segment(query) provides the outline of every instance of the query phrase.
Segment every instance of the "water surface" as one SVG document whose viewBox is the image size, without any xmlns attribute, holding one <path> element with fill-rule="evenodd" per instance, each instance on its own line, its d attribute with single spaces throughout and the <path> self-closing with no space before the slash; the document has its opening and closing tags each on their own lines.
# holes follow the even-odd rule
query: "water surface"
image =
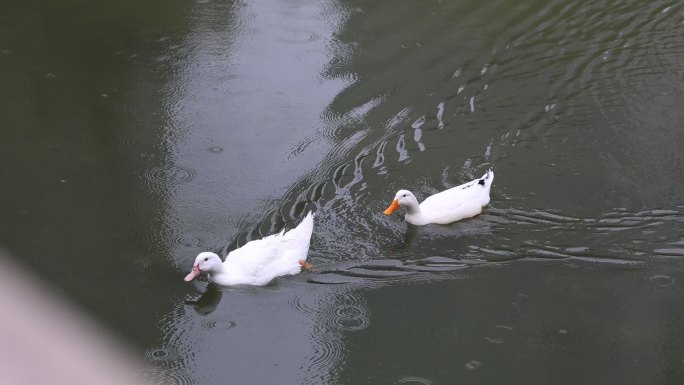
<svg viewBox="0 0 684 385">
<path fill-rule="evenodd" d="M 0 5 L 0 123 L 6 133 L 1 145 L 0 242 L 25 266 L 126 340 L 164 383 L 191 384 L 240 383 L 421 384 L 458 383 L 648 383 L 679 384 L 684 376 L 683 264 L 684 181 L 682 100 L 684 96 L 684 7 L 672 1 L 437 1 L 399 4 L 387 1 L 267 2 L 200 1 L 93 4 L 76 1 Z M 218 288 L 202 280 L 188 284 L 182 281 L 198 251 L 226 252 L 248 241 L 295 225 L 310 208 L 318 212 L 309 259 L 320 271 L 282 279 L 264 288 Z M 445 226 L 412 227 L 381 213 L 397 189 L 409 188 L 420 198 L 478 177 L 491 167 L 496 173 L 490 206 L 476 218 Z"/>
</svg>

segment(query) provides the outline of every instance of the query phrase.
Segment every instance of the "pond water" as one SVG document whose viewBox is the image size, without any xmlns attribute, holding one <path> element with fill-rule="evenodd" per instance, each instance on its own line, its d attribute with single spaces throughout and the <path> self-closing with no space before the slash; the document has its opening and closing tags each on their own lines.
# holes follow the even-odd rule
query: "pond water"
<svg viewBox="0 0 684 385">
<path fill-rule="evenodd" d="M 125 340 L 164 384 L 582 384 L 682 384 L 684 375 L 684 7 L 680 2 L 623 0 L 575 1 L 307 1 L 124 1 L 98 4 L 74 0 L 0 4 L 0 124 L 4 133 L 0 146 L 0 243 L 24 266 Z M 198 251 L 214 251 L 223 255 L 246 242 L 296 225 L 310 208 L 317 213 L 309 260 L 319 271 L 282 278 L 265 287 L 219 288 L 203 280 L 183 282 Z M 490 167 L 496 172 L 490 204 L 481 216 L 449 225 L 408 226 L 399 215 L 382 215 L 397 189 L 408 188 L 421 198 L 480 176 Z"/>
</svg>

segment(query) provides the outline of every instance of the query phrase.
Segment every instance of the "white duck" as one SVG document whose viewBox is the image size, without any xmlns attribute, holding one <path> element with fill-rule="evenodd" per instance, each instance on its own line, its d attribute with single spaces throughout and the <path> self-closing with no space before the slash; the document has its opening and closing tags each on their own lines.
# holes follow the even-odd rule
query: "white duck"
<svg viewBox="0 0 684 385">
<path fill-rule="evenodd" d="M 190 281 L 203 272 L 207 273 L 210 280 L 220 285 L 238 285 L 242 284 L 262 286 L 280 276 L 298 274 L 302 268 L 311 267 L 306 261 L 314 223 L 313 218 L 314 214 L 310 211 L 298 226 L 285 233 L 284 229 L 279 233 L 258 240 L 254 240 L 235 250 L 231 251 L 223 263 L 217 254 L 210 252 L 199 253 L 190 273 L 185 277 L 185 281 Z"/>
<path fill-rule="evenodd" d="M 424 225 L 432 223 L 441 224 L 448 224 L 466 218 L 475 216 L 481 213 L 483 207 L 490 202 L 490 188 L 494 178 L 493 170 L 488 170 L 483 177 L 435 194 L 427 198 L 420 204 L 412 193 L 407 190 L 398 190 L 390 206 L 383 213 L 389 215 L 399 207 L 404 207 L 407 211 L 404 220 L 414 225 Z"/>
</svg>

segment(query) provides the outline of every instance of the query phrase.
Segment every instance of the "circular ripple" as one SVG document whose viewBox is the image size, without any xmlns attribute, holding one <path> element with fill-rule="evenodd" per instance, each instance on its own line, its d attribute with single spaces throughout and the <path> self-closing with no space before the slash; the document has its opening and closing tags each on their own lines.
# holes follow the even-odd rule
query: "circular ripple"
<svg viewBox="0 0 684 385">
<path fill-rule="evenodd" d="M 202 241 L 199 237 L 195 236 L 182 236 L 175 239 L 175 242 L 180 245 L 183 246 L 190 248 L 193 247 L 198 247 L 202 245 Z"/>
<path fill-rule="evenodd" d="M 409 376 L 408 376 L 400 378 L 395 384 L 417 384 L 430 385 L 434 384 L 429 380 L 421 377 Z"/>
<path fill-rule="evenodd" d="M 145 357 L 149 360 L 155 362 L 163 362 L 174 361 L 179 358 L 179 354 L 177 350 L 173 348 L 161 347 L 153 348 L 148 349 L 145 353 Z"/>
<path fill-rule="evenodd" d="M 473 360 L 465 364 L 465 367 L 470 370 L 476 370 L 480 368 L 482 364 L 481 362 L 476 360 Z"/>
<path fill-rule="evenodd" d="M 190 385 L 195 383 L 188 373 L 180 370 L 172 369 L 153 368 L 145 370 L 141 375 L 145 379 L 145 383 L 149 385 Z"/>
<path fill-rule="evenodd" d="M 316 367 L 328 368 L 339 364 L 339 362 L 343 359 L 344 353 L 343 344 L 340 342 L 341 336 L 332 336 L 326 333 L 319 335 L 325 337 L 323 338 L 317 337 L 314 346 L 314 356 L 311 360 L 311 364 Z"/>
<path fill-rule="evenodd" d="M 175 166 L 169 166 L 167 167 L 156 167 L 145 171 L 143 175 L 145 180 L 156 184 L 160 183 L 177 184 L 193 180 L 195 176 L 195 172 L 191 170 Z"/>
<path fill-rule="evenodd" d="M 236 322 L 229 320 L 207 320 L 202 323 L 202 328 L 209 330 L 225 330 L 234 328 L 236 326 Z"/>
<path fill-rule="evenodd" d="M 341 330 L 350 331 L 355 331 L 365 329 L 371 324 L 366 309 L 357 305 L 343 305 L 331 308 L 327 315 L 328 316 L 326 322 L 328 325 Z"/>
<path fill-rule="evenodd" d="M 307 314 L 312 314 L 314 313 L 314 309 L 308 304 L 304 303 L 302 298 L 298 296 L 293 296 L 295 297 L 291 297 L 288 301 L 289 305 L 293 307 L 296 310 L 302 313 Z"/>
<path fill-rule="evenodd" d="M 208 148 L 208 151 L 212 153 L 219 153 L 223 151 L 223 148 L 218 146 L 213 146 Z"/>
<path fill-rule="evenodd" d="M 366 316 L 366 312 L 364 308 L 354 305 L 346 305 L 337 307 L 332 310 L 332 314 L 336 317 L 342 319 L 353 319 Z"/>
<path fill-rule="evenodd" d="M 337 328 L 342 330 L 353 331 L 362 330 L 366 328 L 370 325 L 370 321 L 366 318 L 355 318 L 353 319 L 332 319 L 331 325 Z"/>
</svg>

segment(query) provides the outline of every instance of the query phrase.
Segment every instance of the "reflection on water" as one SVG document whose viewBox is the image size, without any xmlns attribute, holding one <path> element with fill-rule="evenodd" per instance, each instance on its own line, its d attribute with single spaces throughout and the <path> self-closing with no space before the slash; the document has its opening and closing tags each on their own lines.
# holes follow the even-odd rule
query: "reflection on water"
<svg viewBox="0 0 684 385">
<path fill-rule="evenodd" d="M 210 283 L 207 288 L 198 299 L 191 301 L 186 301 L 185 303 L 192 306 L 199 315 L 206 316 L 212 313 L 216 308 L 220 302 L 223 295 L 221 288 L 216 285 Z"/>
<path fill-rule="evenodd" d="M 670 1 L 476 1 L 413 3 L 352 0 L 267 2 L 243 1 L 120 2 L 88 7 L 80 3 L 0 4 L 0 124 L 8 130 L 0 148 L 0 174 L 6 182 L 0 194 L 3 242 L 39 273 L 140 346 L 156 377 L 167 383 L 502 383 L 676 383 L 684 376 L 681 284 L 684 280 L 682 123 L 684 6 Z M 296 223 L 309 208 L 318 213 L 309 259 L 319 271 L 281 279 L 264 288 L 220 288 L 200 281 L 185 285 L 181 279 L 199 250 L 222 253 Z M 492 166 L 497 174 L 490 204 L 481 216 L 445 226 L 414 227 L 381 213 L 396 190 L 407 187 L 422 198 L 474 178 Z"/>
</svg>

